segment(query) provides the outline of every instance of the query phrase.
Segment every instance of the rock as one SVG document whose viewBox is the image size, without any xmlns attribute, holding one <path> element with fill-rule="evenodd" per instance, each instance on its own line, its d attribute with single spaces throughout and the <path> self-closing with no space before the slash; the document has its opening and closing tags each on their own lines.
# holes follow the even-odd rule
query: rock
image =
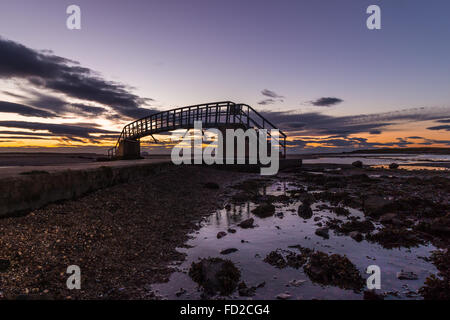
<svg viewBox="0 0 450 320">
<path fill-rule="evenodd" d="M 232 228 L 229 228 L 227 231 L 230 233 L 236 233 L 236 230 Z"/>
<path fill-rule="evenodd" d="M 225 255 L 233 253 L 238 251 L 238 249 L 234 248 L 227 248 L 229 249 L 222 250 L 220 253 L 220 254 Z"/>
<path fill-rule="evenodd" d="M 305 203 L 301 205 L 300 205 L 298 209 L 298 215 L 303 218 L 305 219 L 309 219 L 312 217 L 313 213 L 311 208 L 309 204 L 310 203 Z"/>
<path fill-rule="evenodd" d="M 363 167 L 363 165 L 362 161 L 358 161 L 360 160 L 353 162 L 352 164 L 354 167 L 361 168 Z"/>
<path fill-rule="evenodd" d="M 351 238 L 358 242 L 361 242 L 362 241 L 364 237 L 363 236 L 360 232 L 354 231 L 352 232 L 349 233 L 349 234 Z"/>
<path fill-rule="evenodd" d="M 271 265 L 280 269 L 284 268 L 287 266 L 287 262 L 284 258 L 280 253 L 276 251 L 272 251 L 267 255 L 263 261 L 270 264 Z"/>
<path fill-rule="evenodd" d="M 402 270 L 399 272 L 397 272 L 397 278 L 400 280 L 418 280 L 418 277 L 415 273 L 411 272 L 407 272 Z"/>
<path fill-rule="evenodd" d="M 250 228 L 254 228 L 254 219 L 252 218 L 245 220 L 238 224 L 239 227 L 240 225 L 240 227 L 245 229 Z"/>
<path fill-rule="evenodd" d="M 0 259 L 0 272 L 5 272 L 10 268 L 11 264 L 9 260 L 4 259 Z"/>
<path fill-rule="evenodd" d="M 389 166 L 390 169 L 396 169 L 400 166 L 396 163 L 391 163 Z"/>
<path fill-rule="evenodd" d="M 204 187 L 208 189 L 212 189 L 215 190 L 220 189 L 219 185 L 216 183 L 212 182 L 208 182 L 204 184 Z"/>
<path fill-rule="evenodd" d="M 227 233 L 223 231 L 219 232 L 217 234 L 217 239 L 220 239 L 227 235 Z"/>
<path fill-rule="evenodd" d="M 384 300 L 384 296 L 375 292 L 375 290 L 367 290 L 365 291 L 364 292 L 364 300 Z"/>
<path fill-rule="evenodd" d="M 276 298 L 280 300 L 287 300 L 291 298 L 292 296 L 288 293 L 281 293 L 277 295 Z"/>
<path fill-rule="evenodd" d="M 376 229 L 375 228 L 375 227 L 371 221 L 367 220 L 361 221 L 353 220 L 342 224 L 341 226 L 337 226 L 337 231 L 342 232 L 340 233 L 348 234 L 354 231 L 356 231 L 362 233 L 368 233 Z"/>
<path fill-rule="evenodd" d="M 201 259 L 198 263 L 193 262 L 189 271 L 189 276 L 204 289 L 205 293 L 213 295 L 218 292 L 222 295 L 229 295 L 235 290 L 240 279 L 240 272 L 230 260 L 225 260 L 218 258 L 210 258 L 206 259 Z"/>
<path fill-rule="evenodd" d="M 350 213 L 351 212 L 347 209 L 341 206 L 337 206 L 332 209 L 336 214 L 337 215 L 339 216 L 340 215 L 348 216 Z"/>
<path fill-rule="evenodd" d="M 329 255 L 323 252 L 318 251 L 310 254 L 309 260 L 304 267 L 304 271 L 312 281 L 324 285 L 330 285 L 337 286 L 342 289 L 352 289 L 358 291 L 362 290 L 365 284 L 365 282 L 356 266 L 345 256 L 334 254 Z"/>
<path fill-rule="evenodd" d="M 238 290 L 239 296 L 248 297 L 254 296 L 255 295 L 256 287 L 248 287 L 247 285 L 243 280 L 238 286 Z"/>
<path fill-rule="evenodd" d="M 252 211 L 253 214 L 261 218 L 264 218 L 269 217 L 274 215 L 275 211 L 275 206 L 269 203 L 265 203 L 260 205 Z"/>
<path fill-rule="evenodd" d="M 378 232 L 374 234 L 369 234 L 366 236 L 366 240 L 379 243 L 385 248 L 390 249 L 398 247 L 414 247 L 424 243 L 424 240 L 418 237 L 416 233 L 405 228 L 397 228 L 385 227 Z"/>
<path fill-rule="evenodd" d="M 383 197 L 377 196 L 370 196 L 363 200 L 363 210 L 366 215 L 373 216 L 378 216 L 382 215 L 386 213 L 386 209 L 391 205 L 392 205 L 393 201 L 384 199 Z"/>
<path fill-rule="evenodd" d="M 329 229 L 325 227 L 321 228 L 316 229 L 315 234 L 326 239 L 329 239 Z"/>
<path fill-rule="evenodd" d="M 392 223 L 392 222 L 397 216 L 397 214 L 395 213 L 387 213 L 383 215 L 379 218 L 379 221 L 384 224 L 386 223 L 387 224 Z"/>
<path fill-rule="evenodd" d="M 302 285 L 302 284 L 306 282 L 306 280 L 291 280 L 289 283 L 290 286 L 298 287 Z"/>
<path fill-rule="evenodd" d="M 180 288 L 180 290 L 174 294 L 178 297 L 179 297 L 187 292 L 188 291 L 183 288 Z"/>
</svg>

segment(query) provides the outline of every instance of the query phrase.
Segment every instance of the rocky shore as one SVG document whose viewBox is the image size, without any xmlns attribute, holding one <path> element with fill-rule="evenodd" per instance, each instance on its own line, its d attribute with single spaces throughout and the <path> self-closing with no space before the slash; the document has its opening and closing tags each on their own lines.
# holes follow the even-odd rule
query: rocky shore
<svg viewBox="0 0 450 320">
<path fill-rule="evenodd" d="M 183 257 L 177 250 L 188 238 L 187 234 L 198 226 L 199 222 L 204 215 L 223 205 L 219 195 L 225 186 L 240 179 L 245 175 L 231 172 L 189 166 L 179 168 L 138 180 L 97 191 L 78 199 L 50 205 L 21 217 L 0 218 L 0 298 L 17 299 L 150 299 L 154 296 L 149 287 L 151 283 L 166 280 L 172 271 L 168 264 Z M 81 269 L 81 290 L 68 290 L 66 286 L 67 275 L 66 270 L 69 265 L 78 265 Z"/>
<path fill-rule="evenodd" d="M 332 286 L 354 291 L 368 299 L 380 299 L 397 293 L 374 293 L 364 289 L 365 276 L 345 254 L 337 254 L 327 241 L 336 237 L 347 237 L 356 244 L 363 243 L 374 244 L 388 250 L 432 244 L 437 250 L 431 257 L 422 257 L 435 265 L 439 273 L 428 277 L 417 292 L 407 293 L 427 299 L 450 299 L 449 261 L 450 231 L 450 180 L 447 172 L 414 171 L 367 168 L 363 166 L 308 165 L 303 168 L 280 172 L 278 176 L 269 178 L 246 173 L 191 166 L 181 167 L 142 179 L 118 185 L 94 192 L 79 199 L 53 204 L 24 216 L 0 219 L 0 298 L 53 299 L 159 299 L 150 284 L 166 282 L 185 256 L 175 249 L 185 246 L 191 232 L 200 228 L 200 221 L 216 210 L 234 211 L 239 205 L 253 203 L 248 215 L 214 234 L 215 242 L 235 236 L 241 237 L 240 244 L 244 249 L 246 233 L 258 231 L 262 222 L 274 219 L 275 228 L 288 212 L 302 223 L 311 221 L 317 243 L 323 243 L 327 253 L 305 247 L 310 236 L 298 238 L 298 245 L 275 248 L 260 258 L 262 263 L 280 270 L 301 270 L 314 283 L 323 287 Z M 242 271 L 230 261 L 219 257 L 236 255 L 243 248 L 237 247 L 217 247 L 217 256 L 193 262 L 185 272 L 207 293 L 237 294 L 242 297 L 252 296 L 270 285 L 263 282 L 251 286 Z M 68 290 L 66 268 L 70 265 L 77 265 L 81 267 L 82 281 L 81 290 Z M 265 193 L 266 186 L 276 183 L 288 183 L 290 187 L 284 191 L 279 187 L 275 193 Z M 414 273 L 399 270 L 398 279 L 418 279 Z M 291 287 L 303 286 L 304 280 L 293 279 Z M 276 298 L 289 299 L 292 294 L 280 293 Z M 176 296 L 186 294 L 186 289 L 180 289 Z M 353 210 L 361 211 L 361 216 L 352 215 Z"/>
</svg>

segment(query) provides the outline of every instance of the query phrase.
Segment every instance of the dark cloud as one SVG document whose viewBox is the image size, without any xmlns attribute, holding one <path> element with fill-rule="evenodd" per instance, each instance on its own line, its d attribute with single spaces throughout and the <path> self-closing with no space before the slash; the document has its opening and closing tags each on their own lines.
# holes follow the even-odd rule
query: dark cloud
<svg viewBox="0 0 450 320">
<path fill-rule="evenodd" d="M 265 89 L 261 91 L 261 94 L 264 96 L 269 97 L 257 103 L 260 105 L 268 105 L 273 104 L 277 102 L 283 102 L 284 96 L 280 95 L 273 91 L 266 89 Z"/>
<path fill-rule="evenodd" d="M 31 117 L 54 118 L 56 115 L 53 113 L 47 111 L 34 108 L 26 105 L 20 104 L 4 101 L 0 101 L 0 112 L 7 113 L 13 113 L 18 114 L 24 116 Z"/>
<path fill-rule="evenodd" d="M 21 78 L 26 80 L 31 84 L 40 89 L 50 90 L 73 98 L 102 104 L 110 107 L 119 114 L 128 118 L 140 118 L 155 112 L 157 110 L 144 108 L 152 99 L 139 97 L 131 92 L 129 87 L 123 84 L 106 80 L 90 69 L 82 67 L 77 62 L 48 53 L 36 51 L 14 42 L 0 38 L 0 78 Z M 51 100 L 48 96 L 46 101 L 37 101 L 41 107 L 49 109 L 54 108 L 59 111 L 65 106 L 55 99 Z"/>
<path fill-rule="evenodd" d="M 14 128 L 25 129 L 35 131 L 46 131 L 56 136 L 64 137 L 68 139 L 79 138 L 95 139 L 96 137 L 91 134 L 117 134 L 117 132 L 101 129 L 93 125 L 93 126 L 70 124 L 62 124 L 40 123 L 36 122 L 14 121 L 0 121 L 0 127 Z M 41 133 L 36 133 L 36 135 L 41 135 Z"/>
<path fill-rule="evenodd" d="M 440 126 L 429 127 L 426 129 L 430 130 L 434 130 L 436 131 L 441 130 L 450 131 L 450 125 L 442 125 Z"/>
<path fill-rule="evenodd" d="M 22 131 L 12 131 L 2 130 L 4 131 L 0 131 L 0 134 L 3 135 L 12 135 L 29 136 L 37 136 L 35 135 L 44 136 L 54 136 L 53 134 L 49 133 L 41 133 Z"/>
<path fill-rule="evenodd" d="M 332 97 L 323 97 L 316 100 L 310 102 L 311 105 L 321 107 L 328 107 L 336 105 L 343 102 L 343 100 L 338 98 Z"/>
<path fill-rule="evenodd" d="M 280 95 L 273 91 L 271 90 L 265 89 L 261 91 L 261 94 L 270 98 L 279 99 L 283 99 L 284 97 L 285 96 Z"/>
<path fill-rule="evenodd" d="M 443 119 L 441 120 L 436 121 L 439 123 L 450 123 L 450 119 Z"/>
<path fill-rule="evenodd" d="M 268 105 L 273 104 L 278 100 L 270 99 L 263 99 L 265 100 L 261 100 L 261 101 L 257 103 L 260 105 Z"/>
<path fill-rule="evenodd" d="M 280 129 L 306 136 L 326 136 L 335 135 L 346 136 L 354 134 L 368 133 L 373 132 L 381 133 L 385 130 L 388 130 L 390 126 L 401 123 L 422 121 L 439 120 L 447 118 L 450 111 L 450 107 L 444 107 L 440 108 L 422 108 L 408 109 L 392 112 L 346 116 L 333 116 L 324 114 L 317 112 L 312 112 L 300 114 L 295 112 L 275 112 L 265 111 L 259 112 L 270 121 L 277 125 Z"/>
</svg>

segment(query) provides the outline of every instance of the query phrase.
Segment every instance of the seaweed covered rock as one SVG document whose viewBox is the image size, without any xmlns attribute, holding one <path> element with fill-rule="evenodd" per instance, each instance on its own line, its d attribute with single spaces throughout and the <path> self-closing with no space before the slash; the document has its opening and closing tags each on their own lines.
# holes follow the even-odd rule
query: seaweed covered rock
<svg viewBox="0 0 450 320">
<path fill-rule="evenodd" d="M 335 214 L 339 216 L 346 216 L 350 215 L 350 211 L 346 208 L 341 206 L 335 206 L 337 207 L 333 207 L 332 209 Z"/>
<path fill-rule="evenodd" d="M 261 204 L 252 211 L 253 214 L 261 218 L 264 218 L 269 217 L 274 215 L 275 211 L 275 206 L 269 203 L 264 203 L 262 204 Z"/>
<path fill-rule="evenodd" d="M 356 291 L 361 291 L 364 285 L 364 281 L 360 273 L 356 267 L 347 257 L 336 254 L 329 255 L 323 252 L 315 252 L 310 255 L 309 260 L 304 267 L 304 271 L 312 281 L 324 285 L 330 285 L 337 286 L 343 289 L 352 289 Z"/>
<path fill-rule="evenodd" d="M 415 247 L 419 245 L 424 243 L 424 241 L 418 237 L 415 233 L 404 228 L 386 227 L 374 234 L 368 234 L 366 237 L 367 241 L 376 242 L 380 244 L 385 248 L 390 249 L 398 247 Z"/>
<path fill-rule="evenodd" d="M 368 220 L 361 221 L 353 220 L 355 221 L 351 221 L 344 223 L 338 227 L 337 231 L 344 234 L 348 234 L 355 231 L 357 232 L 364 233 L 368 233 L 372 232 L 375 228 L 375 227 L 372 222 Z"/>
<path fill-rule="evenodd" d="M 254 219 L 252 218 L 248 218 L 250 219 L 246 219 L 237 225 L 244 229 L 253 228 L 254 228 Z"/>
<path fill-rule="evenodd" d="M 439 274 L 437 276 L 433 275 L 427 278 L 423 287 L 419 291 L 425 300 L 450 300 L 450 253 L 448 249 L 445 250 L 433 252 L 431 259 L 436 267 L 439 270 Z"/>
<path fill-rule="evenodd" d="M 198 262 L 193 262 L 189 271 L 189 276 L 200 286 L 204 289 L 205 293 L 212 295 L 219 293 L 222 295 L 229 295 L 235 290 L 240 279 L 240 272 L 230 260 L 225 260 L 218 258 L 209 258 L 207 259 L 202 259 Z"/>
<path fill-rule="evenodd" d="M 324 227 L 316 229 L 315 234 L 325 239 L 329 239 L 329 229 L 327 227 Z"/>
<path fill-rule="evenodd" d="M 287 266 L 287 262 L 282 254 L 278 252 L 278 249 L 277 251 L 273 251 L 268 254 L 263 261 L 277 268 L 281 269 L 286 267 Z"/>
<path fill-rule="evenodd" d="M 363 294 L 363 299 L 366 300 L 384 300 L 384 296 L 381 294 L 376 293 L 376 291 L 374 290 L 365 290 Z"/>
<path fill-rule="evenodd" d="M 363 202 L 363 210 L 366 215 L 373 216 L 379 216 L 385 214 L 390 206 L 393 202 L 384 198 L 380 196 L 370 196 L 366 198 L 365 198 Z"/>
<path fill-rule="evenodd" d="M 310 206 L 310 201 L 307 199 L 305 199 L 302 204 L 302 205 L 299 206 L 298 211 L 298 215 L 303 218 L 305 219 L 309 219 L 311 218 L 313 214 L 312 210 Z"/>
<path fill-rule="evenodd" d="M 271 252 L 265 257 L 264 261 L 277 268 L 281 269 L 289 266 L 295 269 L 299 269 L 306 263 L 309 251 L 305 251 L 300 254 L 287 250 L 283 252 L 279 249 Z"/>
</svg>

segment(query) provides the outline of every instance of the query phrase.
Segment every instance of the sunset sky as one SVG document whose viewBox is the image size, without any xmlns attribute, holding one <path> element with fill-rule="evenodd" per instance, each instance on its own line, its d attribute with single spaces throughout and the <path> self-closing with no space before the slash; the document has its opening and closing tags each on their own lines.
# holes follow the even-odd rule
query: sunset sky
<svg viewBox="0 0 450 320">
<path fill-rule="evenodd" d="M 140 0 L 118 1 L 94 0 L 1 0 L 0 5 L 0 152 L 19 151 L 42 151 L 103 152 L 114 143 L 123 126 L 132 120 L 160 111 L 198 103 L 228 100 L 250 104 L 288 134 L 291 152 L 343 151 L 358 148 L 389 147 L 450 147 L 450 2 L 446 0 L 239 0 Z M 368 30 L 366 26 L 366 8 L 373 4 L 380 5 L 382 14 L 382 30 Z M 81 30 L 68 30 L 66 26 L 66 7 L 72 3 L 81 7 Z"/>
</svg>

